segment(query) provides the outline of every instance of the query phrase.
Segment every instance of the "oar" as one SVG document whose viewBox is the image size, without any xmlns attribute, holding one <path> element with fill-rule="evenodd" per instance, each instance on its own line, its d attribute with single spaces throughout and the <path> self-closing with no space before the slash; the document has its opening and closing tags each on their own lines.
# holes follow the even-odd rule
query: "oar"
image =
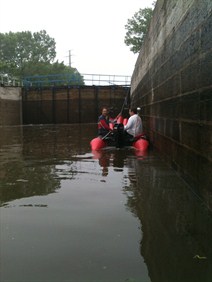
<svg viewBox="0 0 212 282">
<path fill-rule="evenodd" d="M 112 131 L 109 131 L 103 138 L 100 139 L 104 140 Z"/>
<path fill-rule="evenodd" d="M 126 101 L 126 97 L 125 96 L 124 102 L 121 109 L 120 114 L 122 114 Z"/>
<path fill-rule="evenodd" d="M 124 106 L 128 104 L 127 102 L 128 96 L 130 92 L 130 87 L 129 90 L 128 90 L 125 98 L 121 109 L 120 113 L 122 116 L 123 109 L 124 111 Z"/>
</svg>

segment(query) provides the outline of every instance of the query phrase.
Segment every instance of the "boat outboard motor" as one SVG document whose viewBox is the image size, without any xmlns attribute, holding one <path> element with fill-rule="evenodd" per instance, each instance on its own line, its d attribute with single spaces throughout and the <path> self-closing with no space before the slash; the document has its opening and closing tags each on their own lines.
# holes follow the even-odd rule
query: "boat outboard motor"
<svg viewBox="0 0 212 282">
<path fill-rule="evenodd" d="M 114 125 L 114 129 L 113 129 L 115 144 L 116 148 L 122 148 L 124 145 L 124 125 L 121 123 L 117 123 Z"/>
</svg>

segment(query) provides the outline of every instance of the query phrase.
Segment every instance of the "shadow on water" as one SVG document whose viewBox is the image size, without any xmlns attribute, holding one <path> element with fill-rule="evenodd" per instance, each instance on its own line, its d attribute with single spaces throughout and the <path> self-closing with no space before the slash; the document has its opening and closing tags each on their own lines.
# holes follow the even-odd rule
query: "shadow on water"
<svg viewBox="0 0 212 282">
<path fill-rule="evenodd" d="M 119 266 L 124 257 L 118 257 L 119 263 L 115 266 L 113 260 L 117 252 L 111 253 L 111 269 L 113 264 L 115 269 L 107 274 L 107 268 L 103 266 L 104 273 L 94 267 L 93 273 L 89 273 L 92 263 L 91 259 L 81 270 L 79 265 L 72 267 L 76 274 L 70 272 L 70 266 L 64 266 L 60 272 L 56 273 L 51 267 L 51 262 L 46 264 L 51 268 L 44 276 L 46 281 L 61 281 L 87 282 L 93 281 L 158 282 L 207 282 L 212 281 L 212 214 L 209 208 L 159 157 L 156 152 L 140 153 L 129 148 L 119 150 L 112 148 L 94 152 L 90 151 L 89 142 L 96 132 L 96 125 L 73 125 L 71 126 L 34 126 L 1 128 L 0 147 L 0 200 L 2 208 L 11 206 L 13 200 L 22 199 L 35 196 L 43 196 L 58 192 L 67 180 L 79 180 L 82 185 L 92 187 L 106 184 L 107 190 L 115 183 L 121 183 L 122 193 L 126 199 L 125 208 L 139 220 L 140 242 L 139 246 L 141 263 L 134 267 L 134 276 L 128 277 L 124 276 L 127 265 Z M 143 264 L 147 267 L 147 273 L 139 279 L 138 273 L 145 272 Z M 110 221 L 117 217 L 115 212 L 111 211 Z M 125 256 L 130 255 L 130 248 L 125 244 L 126 251 Z M 100 210 L 105 208 L 101 198 L 97 198 L 101 205 Z M 83 252 L 78 245 L 75 256 Z M 22 206 L 33 207 L 31 203 L 23 202 Z M 37 203 L 37 207 L 48 207 L 48 200 L 46 205 Z M 27 277 L 29 282 L 30 272 L 29 268 Z M 129 243 L 132 238 L 128 229 L 129 234 Z M 89 167 L 83 167 L 89 161 Z M 129 229 L 124 223 L 123 228 Z M 65 258 L 71 259 L 66 253 Z M 105 222 L 105 231 L 108 218 Z M 109 241 L 108 246 L 114 242 Z M 100 260 L 99 254 L 96 260 Z M 92 190 L 95 196 L 96 191 Z M 86 226 L 86 221 L 82 224 Z M 81 274 L 76 273 L 80 270 Z"/>
</svg>

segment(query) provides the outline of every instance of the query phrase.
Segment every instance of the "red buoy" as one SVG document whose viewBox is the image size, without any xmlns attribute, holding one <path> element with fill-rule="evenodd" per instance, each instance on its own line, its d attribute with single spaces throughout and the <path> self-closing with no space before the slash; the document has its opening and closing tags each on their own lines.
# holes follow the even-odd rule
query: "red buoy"
<svg viewBox="0 0 212 282">
<path fill-rule="evenodd" d="M 114 123 L 109 123 L 109 126 L 112 131 L 114 127 Z"/>
<path fill-rule="evenodd" d="M 94 150 L 99 150 L 106 146 L 107 144 L 106 145 L 106 141 L 103 140 L 99 137 L 95 137 L 97 138 L 92 139 L 90 143 L 91 149 Z"/>
<path fill-rule="evenodd" d="M 123 122 L 124 127 L 127 123 L 128 119 L 126 118 L 125 119 L 124 117 Z"/>
<path fill-rule="evenodd" d="M 143 139 L 139 139 L 133 143 L 133 147 L 134 147 L 139 150 L 143 151 L 147 150 L 148 146 L 149 146 L 149 142 L 147 140 Z"/>
<path fill-rule="evenodd" d="M 123 123 L 123 117 L 121 116 L 119 116 L 117 120 L 118 125 L 119 123 Z"/>
</svg>

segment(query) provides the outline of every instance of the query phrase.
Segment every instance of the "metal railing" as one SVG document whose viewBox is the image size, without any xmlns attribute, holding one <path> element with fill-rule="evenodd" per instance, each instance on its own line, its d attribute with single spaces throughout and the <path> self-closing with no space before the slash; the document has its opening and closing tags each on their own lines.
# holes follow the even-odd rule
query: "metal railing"
<svg viewBox="0 0 212 282">
<path fill-rule="evenodd" d="M 14 86 L 18 87 L 16 86 L 20 87 L 23 86 L 22 80 L 18 79 L 19 78 L 11 77 L 6 75 L 0 74 L 0 85 L 3 86 L 11 86 L 16 87 Z"/>
<path fill-rule="evenodd" d="M 131 76 L 120 75 L 94 74 L 58 74 L 46 75 L 28 76 L 21 80 L 17 78 L 4 75 L 0 74 L 0 82 L 1 86 L 17 86 L 32 87 L 55 86 L 84 85 L 104 86 L 113 85 L 119 85 L 130 86 L 131 82 Z"/>
<path fill-rule="evenodd" d="M 54 86 L 59 86 L 80 85 L 93 85 L 97 86 L 102 85 L 123 85 L 130 86 L 131 82 L 131 76 L 117 75 L 95 74 L 51 74 L 53 75 L 48 75 L 30 76 L 24 77 L 23 82 L 23 86 L 28 87 L 33 87 Z"/>
<path fill-rule="evenodd" d="M 82 74 L 82 75 L 84 79 L 85 85 L 130 85 L 131 83 L 131 76 L 120 75 L 116 75 L 98 74 Z"/>
</svg>

